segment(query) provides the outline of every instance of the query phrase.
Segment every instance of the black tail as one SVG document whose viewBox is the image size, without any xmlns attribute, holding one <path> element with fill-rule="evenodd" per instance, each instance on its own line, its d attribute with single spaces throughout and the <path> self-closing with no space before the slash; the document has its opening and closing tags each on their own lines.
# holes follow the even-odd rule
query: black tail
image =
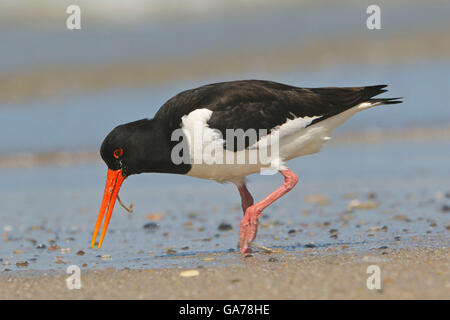
<svg viewBox="0 0 450 320">
<path fill-rule="evenodd" d="M 370 86 L 364 87 L 363 95 L 365 99 L 364 100 L 372 103 L 389 104 L 395 104 L 402 103 L 402 101 L 398 99 L 403 99 L 402 97 L 390 98 L 383 98 L 373 99 L 371 98 L 380 94 L 389 91 L 385 89 L 388 85 L 376 85 L 374 86 Z"/>
</svg>

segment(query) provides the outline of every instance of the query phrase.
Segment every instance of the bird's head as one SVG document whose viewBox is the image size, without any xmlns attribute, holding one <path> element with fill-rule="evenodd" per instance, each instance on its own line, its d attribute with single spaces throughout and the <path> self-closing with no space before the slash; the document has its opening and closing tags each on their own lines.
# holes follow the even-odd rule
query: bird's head
<svg viewBox="0 0 450 320">
<path fill-rule="evenodd" d="M 130 175 L 144 172 L 151 171 L 152 161 L 152 145 L 156 145 L 154 144 L 156 134 L 152 134 L 152 120 L 145 119 L 121 125 L 112 130 L 103 141 L 100 151 L 101 156 L 108 168 L 106 184 L 103 198 L 91 243 L 92 248 L 94 245 L 106 211 L 106 216 L 98 246 L 100 248 L 104 238 L 120 188 L 124 180 Z"/>
</svg>

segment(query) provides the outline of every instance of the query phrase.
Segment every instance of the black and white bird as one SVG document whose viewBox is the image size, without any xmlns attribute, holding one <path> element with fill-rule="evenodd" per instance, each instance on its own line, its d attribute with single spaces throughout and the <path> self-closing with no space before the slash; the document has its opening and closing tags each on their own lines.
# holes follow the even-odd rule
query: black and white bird
<svg viewBox="0 0 450 320">
<path fill-rule="evenodd" d="M 378 105 L 400 103 L 400 98 L 373 98 L 385 91 L 386 85 L 352 87 L 302 88 L 269 81 L 257 80 L 246 80 L 211 84 L 181 92 L 166 102 L 158 111 L 153 119 L 144 119 L 120 125 L 111 131 L 103 142 L 100 153 L 108 168 L 107 180 L 102 203 L 92 239 L 91 248 L 94 245 L 106 211 L 106 216 L 98 246 L 101 247 L 122 182 L 130 175 L 148 172 L 181 174 L 221 182 L 231 182 L 237 185 L 244 215 L 240 225 L 239 244 L 242 253 L 247 253 L 257 233 L 258 219 L 264 209 L 294 187 L 298 180 L 297 175 L 286 167 L 286 162 L 297 157 L 318 152 L 324 143 L 329 140 L 333 130 L 359 111 Z M 245 179 L 248 175 L 276 169 L 284 176 L 284 183 L 264 199 L 256 203 L 247 188 Z"/>
</svg>

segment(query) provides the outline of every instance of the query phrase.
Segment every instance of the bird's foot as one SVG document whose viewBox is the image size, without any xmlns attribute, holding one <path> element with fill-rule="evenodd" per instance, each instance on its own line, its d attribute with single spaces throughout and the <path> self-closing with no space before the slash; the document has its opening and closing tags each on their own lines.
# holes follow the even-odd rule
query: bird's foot
<svg viewBox="0 0 450 320">
<path fill-rule="evenodd" d="M 245 257 L 247 255 L 251 254 L 253 252 L 251 248 L 249 247 L 243 247 L 240 249 L 240 253 Z"/>
<path fill-rule="evenodd" d="M 247 209 L 243 219 L 241 220 L 239 236 L 239 246 L 241 254 L 247 254 L 252 252 L 250 246 L 256 236 L 258 228 L 258 218 L 260 214 L 258 210 L 253 206 L 252 206 Z"/>
</svg>

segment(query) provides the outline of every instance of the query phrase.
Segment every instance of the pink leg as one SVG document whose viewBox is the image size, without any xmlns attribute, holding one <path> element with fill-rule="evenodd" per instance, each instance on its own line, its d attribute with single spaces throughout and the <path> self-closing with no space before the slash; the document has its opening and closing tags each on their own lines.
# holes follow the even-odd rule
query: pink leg
<svg viewBox="0 0 450 320">
<path fill-rule="evenodd" d="M 254 202 L 254 200 L 252 196 L 248 190 L 245 184 L 241 185 L 243 186 L 238 187 L 239 192 L 241 197 L 241 203 L 244 215 L 248 207 L 252 206 Z"/>
<path fill-rule="evenodd" d="M 284 183 L 276 190 L 265 198 L 259 202 L 255 204 L 248 207 L 243 218 L 241 222 L 239 238 L 239 246 L 241 249 L 241 253 L 247 253 L 252 251 L 248 247 L 255 238 L 257 233 L 257 229 L 258 219 L 261 214 L 263 210 L 275 201 L 288 192 L 296 185 L 298 178 L 296 174 L 288 169 L 278 171 L 284 176 L 285 179 Z"/>
</svg>

